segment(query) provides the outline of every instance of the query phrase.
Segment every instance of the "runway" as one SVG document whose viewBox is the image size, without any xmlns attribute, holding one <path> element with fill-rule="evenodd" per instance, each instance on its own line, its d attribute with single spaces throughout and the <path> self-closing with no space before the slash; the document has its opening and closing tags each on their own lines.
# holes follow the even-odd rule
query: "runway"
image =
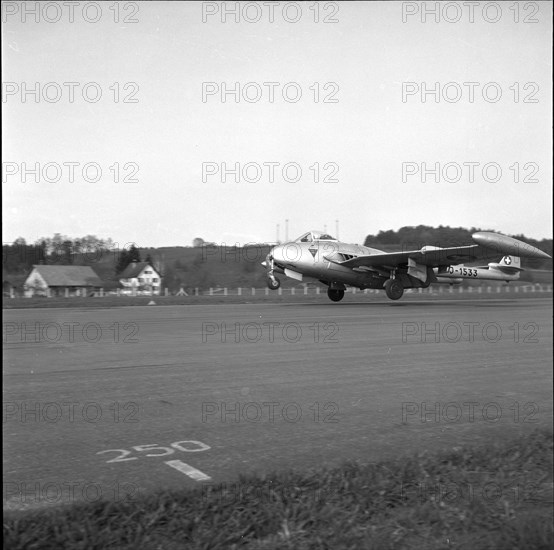
<svg viewBox="0 0 554 550">
<path fill-rule="evenodd" d="M 367 462 L 414 452 L 499 440 L 552 425 L 552 303 L 545 298 L 356 303 L 355 297 L 335 305 L 322 297 L 322 302 L 133 307 L 105 309 L 50 309 L 4 310 L 4 509 L 24 509 L 99 498 L 130 499 L 160 488 L 192 488 L 201 483 L 234 482 L 240 475 L 340 464 L 344 459 Z"/>
</svg>

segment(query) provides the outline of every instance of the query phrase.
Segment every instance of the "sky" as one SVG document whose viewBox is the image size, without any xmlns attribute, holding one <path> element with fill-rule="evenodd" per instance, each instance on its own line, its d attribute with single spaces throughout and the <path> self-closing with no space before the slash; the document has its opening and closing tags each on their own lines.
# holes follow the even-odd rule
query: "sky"
<svg viewBox="0 0 554 550">
<path fill-rule="evenodd" d="M 453 2 L 433 13 L 434 2 L 321 2 L 269 4 L 261 2 L 137 2 L 80 3 L 73 11 L 63 2 L 2 2 L 3 120 L 3 243 L 23 236 L 29 243 L 58 232 L 73 238 L 91 234 L 120 243 L 136 242 L 139 247 L 190 246 L 194 238 L 228 244 L 292 239 L 310 229 L 326 229 L 344 241 L 362 243 L 366 235 L 411 225 L 476 227 L 540 239 L 552 237 L 552 8 L 551 2 L 480 3 L 471 14 L 463 2 Z"/>
</svg>

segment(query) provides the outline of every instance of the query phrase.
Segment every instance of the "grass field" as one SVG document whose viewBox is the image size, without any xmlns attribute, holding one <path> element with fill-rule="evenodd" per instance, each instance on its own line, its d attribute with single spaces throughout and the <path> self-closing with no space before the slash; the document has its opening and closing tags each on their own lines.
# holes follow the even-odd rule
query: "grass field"
<svg viewBox="0 0 554 550">
<path fill-rule="evenodd" d="M 492 446 L 455 448 L 450 451 L 401 457 L 393 461 L 366 464 L 346 463 L 340 468 L 282 472 L 262 477 L 243 477 L 235 484 L 207 485 L 192 491 L 163 491 L 129 502 L 102 502 L 70 505 L 44 511 L 6 513 L 4 517 L 4 546 L 12 550 L 117 548 L 128 549 L 226 548 L 273 549 L 333 548 L 396 549 L 551 549 L 553 542 L 552 507 L 552 435 L 544 431 L 537 431 L 527 436 Z"/>
</svg>

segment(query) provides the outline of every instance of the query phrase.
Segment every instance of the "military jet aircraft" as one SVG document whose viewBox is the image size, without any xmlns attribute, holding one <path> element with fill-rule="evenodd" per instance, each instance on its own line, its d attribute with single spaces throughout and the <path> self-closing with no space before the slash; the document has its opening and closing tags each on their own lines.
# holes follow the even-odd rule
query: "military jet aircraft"
<svg viewBox="0 0 554 550">
<path fill-rule="evenodd" d="M 319 281 L 328 286 L 328 297 L 335 302 L 342 300 L 348 286 L 364 289 L 384 289 L 388 298 L 395 301 L 402 297 L 405 289 L 414 288 L 426 288 L 432 283 L 460 284 L 464 279 L 475 279 L 512 281 L 517 280 L 522 269 L 520 258 L 550 258 L 550 256 L 537 248 L 511 237 L 491 232 L 477 232 L 472 235 L 473 244 L 449 247 L 423 246 L 419 249 L 388 252 L 360 245 L 340 242 L 330 235 L 320 231 L 309 231 L 294 241 L 273 246 L 262 265 L 267 269 L 267 285 L 273 290 L 280 288 L 280 282 L 274 273 L 281 273 L 290 278 L 300 281 Z M 491 262 L 484 266 L 467 266 L 462 263 L 497 258 L 501 253 L 504 257 L 498 262 Z"/>
</svg>

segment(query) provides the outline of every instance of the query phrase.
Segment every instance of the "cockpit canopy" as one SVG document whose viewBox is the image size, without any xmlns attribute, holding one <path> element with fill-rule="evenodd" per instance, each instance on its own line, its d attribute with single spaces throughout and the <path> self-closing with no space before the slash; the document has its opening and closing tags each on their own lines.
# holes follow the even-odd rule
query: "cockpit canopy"
<svg viewBox="0 0 554 550">
<path fill-rule="evenodd" d="M 325 241 L 338 241 L 334 237 L 322 231 L 312 230 L 302 235 L 294 241 L 299 242 L 306 243 L 304 242 Z"/>
</svg>

